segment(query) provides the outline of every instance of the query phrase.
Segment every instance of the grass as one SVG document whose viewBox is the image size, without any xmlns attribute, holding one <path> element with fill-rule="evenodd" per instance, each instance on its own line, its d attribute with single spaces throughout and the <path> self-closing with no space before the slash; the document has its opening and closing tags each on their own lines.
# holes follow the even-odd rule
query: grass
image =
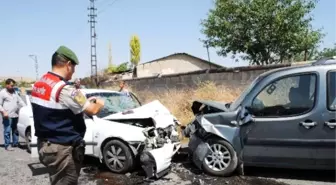
<svg viewBox="0 0 336 185">
<path fill-rule="evenodd" d="M 136 89 L 132 89 L 132 86 L 127 88 L 135 94 L 136 94 L 143 104 L 148 103 L 154 100 L 159 100 L 164 106 L 168 108 L 173 115 L 184 125 L 188 124 L 194 117 L 194 116 L 191 110 L 191 105 L 194 100 L 209 100 L 225 102 L 230 102 L 235 100 L 241 92 L 243 87 L 234 88 L 225 86 L 217 86 L 215 83 L 208 81 L 198 84 L 197 88 L 193 89 L 172 89 L 162 92 L 155 93 L 148 91 L 137 91 Z M 119 87 L 108 87 L 108 89 L 116 90 Z"/>
</svg>

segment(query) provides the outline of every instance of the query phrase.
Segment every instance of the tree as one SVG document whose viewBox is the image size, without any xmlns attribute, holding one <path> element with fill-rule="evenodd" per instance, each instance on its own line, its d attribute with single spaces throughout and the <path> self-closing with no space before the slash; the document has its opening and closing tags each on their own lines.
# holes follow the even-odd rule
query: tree
<svg viewBox="0 0 336 185">
<path fill-rule="evenodd" d="M 116 73 L 120 73 L 125 72 L 129 70 L 128 62 L 124 62 L 117 66 L 113 65 L 114 64 L 109 65 L 109 67 L 105 69 L 105 73 L 111 74 Z"/>
<path fill-rule="evenodd" d="M 281 63 L 285 61 L 289 61 L 293 59 L 295 55 L 305 52 L 305 56 L 308 56 L 308 52 L 317 46 L 323 36 L 319 30 L 313 30 L 310 25 L 312 19 L 311 12 L 314 9 L 316 2 L 315 0 L 215 0 L 215 8 L 210 10 L 208 17 L 201 23 L 203 27 L 202 32 L 206 37 L 205 41 L 210 47 L 214 47 L 219 49 L 217 53 L 221 56 L 227 56 L 228 53 L 233 53 L 233 59 L 238 54 L 243 54 L 242 59 L 249 60 L 250 64 L 265 65 L 263 64 Z"/>
<path fill-rule="evenodd" d="M 317 57 L 318 58 L 328 57 L 332 57 L 336 56 L 336 43 L 335 43 L 333 48 L 324 48 L 322 51 L 318 52 Z"/>
<path fill-rule="evenodd" d="M 137 70 L 136 68 L 138 64 L 140 61 L 140 56 L 141 52 L 140 41 L 138 37 L 134 35 L 131 37 L 130 44 L 130 62 L 132 63 L 133 69 L 133 77 L 137 77 Z"/>
</svg>

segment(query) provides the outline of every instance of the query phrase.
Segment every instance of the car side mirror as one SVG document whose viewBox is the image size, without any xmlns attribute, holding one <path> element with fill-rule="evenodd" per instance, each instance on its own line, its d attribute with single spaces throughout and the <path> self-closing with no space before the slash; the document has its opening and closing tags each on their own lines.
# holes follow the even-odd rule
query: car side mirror
<svg viewBox="0 0 336 185">
<path fill-rule="evenodd" d="M 254 121 L 254 119 L 253 118 L 250 110 L 252 109 L 248 107 L 242 107 L 240 111 L 239 110 L 238 119 L 238 123 L 240 126 L 245 125 Z"/>
<path fill-rule="evenodd" d="M 245 109 L 251 114 L 253 114 L 254 110 L 255 109 L 251 106 L 245 106 Z"/>
</svg>

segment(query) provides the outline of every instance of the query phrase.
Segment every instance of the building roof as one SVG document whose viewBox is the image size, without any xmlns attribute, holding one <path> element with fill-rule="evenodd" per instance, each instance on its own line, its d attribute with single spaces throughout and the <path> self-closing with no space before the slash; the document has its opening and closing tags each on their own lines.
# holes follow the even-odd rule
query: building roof
<svg viewBox="0 0 336 185">
<path fill-rule="evenodd" d="M 224 67 L 220 65 L 209 61 L 195 56 L 191 55 L 187 53 L 176 53 L 166 56 L 153 60 L 139 64 L 140 65 L 151 63 L 156 62 L 156 61 L 165 59 L 171 57 L 175 56 L 182 55 L 188 56 L 199 60 L 202 62 L 210 64 L 219 68 L 224 68 Z"/>
</svg>

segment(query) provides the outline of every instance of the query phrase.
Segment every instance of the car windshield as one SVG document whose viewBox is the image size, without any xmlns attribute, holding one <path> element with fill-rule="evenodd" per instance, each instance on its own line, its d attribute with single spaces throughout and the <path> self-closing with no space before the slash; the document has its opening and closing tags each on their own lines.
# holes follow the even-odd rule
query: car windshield
<svg viewBox="0 0 336 185">
<path fill-rule="evenodd" d="M 253 88 L 253 87 L 264 77 L 260 76 L 258 77 L 246 88 L 245 89 L 235 101 L 230 105 L 229 109 L 231 110 L 235 110 L 240 106 L 242 102 L 248 94 Z"/>
<path fill-rule="evenodd" d="M 94 96 L 102 99 L 105 103 L 104 107 L 96 116 L 101 118 L 112 114 L 125 111 L 136 108 L 141 106 L 140 103 L 135 96 L 131 93 L 130 94 L 113 92 L 105 92 L 101 93 L 91 93 L 86 95 L 88 98 Z"/>
</svg>

